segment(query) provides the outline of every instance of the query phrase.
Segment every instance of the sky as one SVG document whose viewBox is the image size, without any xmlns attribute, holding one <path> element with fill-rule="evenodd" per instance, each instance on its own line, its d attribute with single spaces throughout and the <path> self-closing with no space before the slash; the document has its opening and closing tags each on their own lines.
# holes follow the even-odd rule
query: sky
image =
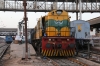
<svg viewBox="0 0 100 66">
<path fill-rule="evenodd" d="M 19 22 L 23 19 L 24 13 L 25 12 L 11 12 L 13 11 L 9 12 L 5 11 L 6 12 L 0 11 L 0 28 L 17 28 L 18 25 L 18 21 Z M 42 12 L 27 12 L 28 19 L 27 23 L 28 21 L 28 28 L 34 28 L 37 22 L 38 18 L 47 14 L 48 13 Z M 93 18 L 98 17 L 100 16 L 100 13 L 82 13 L 82 20 L 89 20 Z M 71 21 L 76 20 L 76 13 L 69 13 L 69 14 L 71 17 L 70 21 L 71 19 Z"/>
</svg>

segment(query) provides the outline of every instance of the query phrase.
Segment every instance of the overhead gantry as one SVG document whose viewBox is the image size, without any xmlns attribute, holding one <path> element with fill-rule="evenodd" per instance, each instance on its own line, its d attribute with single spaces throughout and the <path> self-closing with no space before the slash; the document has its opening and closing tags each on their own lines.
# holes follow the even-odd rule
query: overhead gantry
<svg viewBox="0 0 100 66">
<path fill-rule="evenodd" d="M 52 10 L 53 9 L 59 9 L 57 10 L 62 9 L 63 9 L 69 12 L 79 12 L 79 0 L 27 0 L 27 11 L 30 12 L 47 12 Z M 23 4 L 23 0 L 0 0 L 0 11 L 23 11 L 24 9 Z M 83 12 L 100 12 L 100 0 L 81 0 L 82 2 L 82 7 L 81 5 L 82 11 Z"/>
</svg>

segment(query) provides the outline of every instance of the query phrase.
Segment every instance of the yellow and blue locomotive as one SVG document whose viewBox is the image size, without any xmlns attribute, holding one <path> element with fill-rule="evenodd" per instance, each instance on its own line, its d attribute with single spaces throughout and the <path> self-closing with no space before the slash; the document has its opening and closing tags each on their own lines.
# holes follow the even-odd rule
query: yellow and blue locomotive
<svg viewBox="0 0 100 66">
<path fill-rule="evenodd" d="M 40 18 L 39 19 L 37 23 L 37 24 L 33 30 L 32 28 L 31 35 L 32 37 L 31 38 L 32 44 L 36 51 L 37 51 L 43 55 L 44 56 L 74 56 L 76 51 L 75 38 L 73 37 L 71 37 L 70 32 L 71 32 L 70 23 L 70 18 L 68 14 L 69 13 L 63 10 L 53 10 L 49 12 L 48 13 L 47 15 Z"/>
</svg>

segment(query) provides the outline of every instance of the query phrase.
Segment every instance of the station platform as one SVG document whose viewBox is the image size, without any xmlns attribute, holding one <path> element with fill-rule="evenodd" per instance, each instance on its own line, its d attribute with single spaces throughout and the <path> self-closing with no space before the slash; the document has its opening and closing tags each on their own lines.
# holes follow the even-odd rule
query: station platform
<svg viewBox="0 0 100 66">
<path fill-rule="evenodd" d="M 34 49 L 31 44 L 28 44 L 28 48 L 30 49 L 30 58 L 32 59 L 27 62 L 22 60 L 23 56 L 24 55 L 25 55 L 25 50 L 24 47 L 25 49 L 25 44 L 16 44 L 12 43 L 10 46 L 10 54 L 8 55 L 9 57 L 8 62 L 7 60 L 4 64 L 4 66 L 35 66 L 30 63 L 34 62 L 32 61 L 35 60 L 36 55 L 35 57 L 36 53 Z M 24 53 L 24 54 L 23 54 L 23 53 Z"/>
<path fill-rule="evenodd" d="M 25 44 L 13 44 L 13 42 L 10 46 L 10 52 L 11 50 L 10 55 L 14 57 L 18 57 L 22 58 L 23 56 L 24 53 L 25 55 Z M 34 49 L 31 44 L 28 44 L 29 54 L 31 55 L 35 55 L 36 53 Z"/>
<path fill-rule="evenodd" d="M 10 50 L 9 48 L 10 53 L 8 54 L 6 54 L 5 58 L 4 56 L 4 61 L 5 59 L 7 60 L 3 63 L 4 65 L 2 66 L 53 66 L 52 63 L 44 59 L 44 60 L 39 57 L 40 56 L 35 55 L 36 53 L 34 49 L 31 44 L 28 44 L 28 46 L 30 49 L 30 57 L 31 59 L 26 60 L 22 60 L 23 54 L 23 47 L 25 47 L 25 44 L 16 44 L 12 43 L 10 46 Z"/>
</svg>

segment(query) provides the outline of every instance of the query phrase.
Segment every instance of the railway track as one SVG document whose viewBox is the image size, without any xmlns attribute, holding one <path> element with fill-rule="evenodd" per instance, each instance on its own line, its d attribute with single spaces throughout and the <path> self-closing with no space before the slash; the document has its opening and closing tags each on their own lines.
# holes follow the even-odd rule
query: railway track
<svg viewBox="0 0 100 66">
<path fill-rule="evenodd" d="M 1 60 L 8 47 L 11 45 L 9 44 L 2 44 L 4 45 L 0 45 L 0 60 Z"/>
<path fill-rule="evenodd" d="M 48 58 L 49 62 L 50 60 L 54 66 L 89 66 L 89 65 L 79 61 L 75 58 Z"/>
<path fill-rule="evenodd" d="M 83 63 L 83 62 L 78 60 L 77 57 L 44 57 L 40 55 L 37 56 L 42 57 L 42 59 L 48 59 L 46 60 L 45 61 L 46 64 L 48 61 L 54 66 L 91 66 L 85 63 Z M 43 63 L 44 63 L 44 62 L 43 61 Z M 48 64 L 48 66 L 49 66 L 49 65 Z"/>
<path fill-rule="evenodd" d="M 79 52 L 79 57 L 85 58 L 86 59 L 100 64 L 100 52 L 99 54 L 100 51 L 95 50 L 91 50 L 93 51 L 89 51 L 91 52 L 89 53 L 86 51 Z"/>
</svg>

